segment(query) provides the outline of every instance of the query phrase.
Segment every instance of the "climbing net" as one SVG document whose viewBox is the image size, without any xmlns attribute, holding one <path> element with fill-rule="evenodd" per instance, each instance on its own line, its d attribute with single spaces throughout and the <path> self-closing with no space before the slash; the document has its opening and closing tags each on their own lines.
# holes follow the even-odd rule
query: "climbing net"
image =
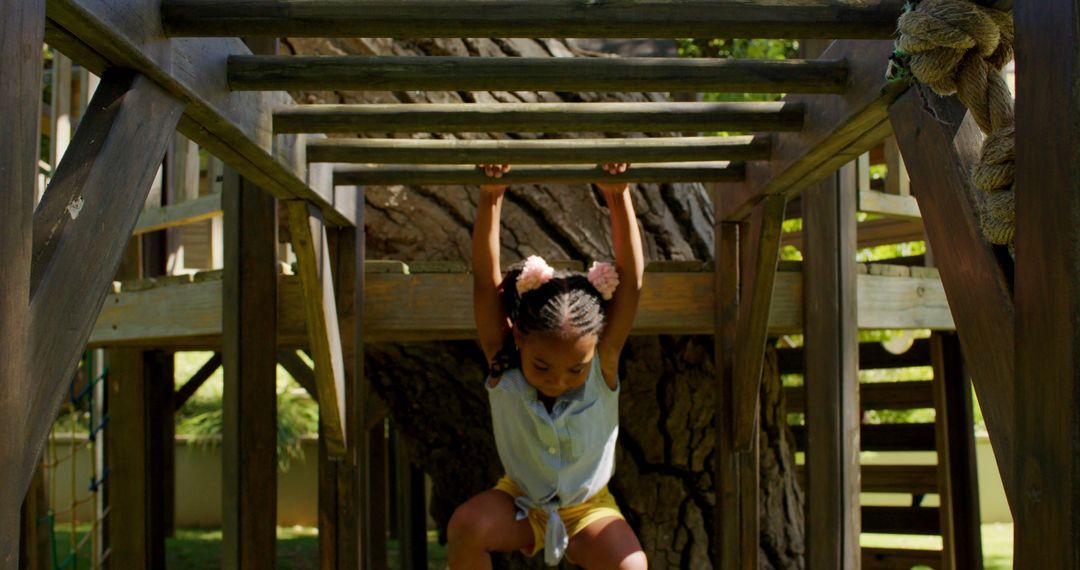
<svg viewBox="0 0 1080 570">
<path fill-rule="evenodd" d="M 100 349 L 87 352 L 69 388 L 69 393 L 51 433 L 47 450 L 42 459 L 43 484 L 47 486 L 48 508 L 36 519 L 39 527 L 47 528 L 53 569 L 101 568 L 108 556 L 102 533 L 107 514 L 103 491 L 110 472 L 105 461 L 102 435 L 109 419 L 104 405 L 105 389 L 108 372 Z"/>
</svg>

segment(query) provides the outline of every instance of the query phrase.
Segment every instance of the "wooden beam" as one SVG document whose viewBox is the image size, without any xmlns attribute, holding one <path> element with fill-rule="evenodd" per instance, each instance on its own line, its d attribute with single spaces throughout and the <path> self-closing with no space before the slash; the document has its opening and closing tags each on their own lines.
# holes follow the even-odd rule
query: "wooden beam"
<svg viewBox="0 0 1080 570">
<path fill-rule="evenodd" d="M 927 366 L 930 362 L 930 344 L 928 339 L 915 339 L 910 347 L 903 353 L 895 354 L 886 349 L 881 342 L 865 342 L 859 344 L 859 362 L 860 370 L 866 370 L 909 367 L 916 366 Z M 780 374 L 801 374 L 804 370 L 805 347 L 778 349 Z M 927 390 L 925 402 L 930 402 L 924 407 L 932 407 L 931 391 Z M 859 399 L 865 404 L 867 396 L 865 395 Z M 863 386 L 864 394 L 867 387 Z"/>
<path fill-rule="evenodd" d="M 215 352 L 185 384 L 180 389 L 176 391 L 173 400 L 173 406 L 175 410 L 179 410 L 210 377 L 221 367 L 222 357 L 220 353 Z"/>
<path fill-rule="evenodd" d="M 209 151 L 265 190 L 280 198 L 304 199 L 320 207 L 329 223 L 336 225 L 351 225 L 352 220 L 334 205 L 333 194 L 317 194 L 306 183 L 306 164 L 296 146 L 304 147 L 297 137 L 273 137 L 270 112 L 293 102 L 288 93 L 232 93 L 223 78 L 228 55 L 252 53 L 238 38 L 168 40 L 161 28 L 161 8 L 159 0 L 136 0 L 120 3 L 109 0 L 55 0 L 47 3 L 48 26 L 45 40 L 99 75 L 106 67 L 113 66 L 137 70 L 187 105 L 178 129 L 190 139 Z"/>
<path fill-rule="evenodd" d="M 862 451 L 880 451 L 884 452 L 911 451 L 932 451 L 936 450 L 934 423 L 899 423 L 897 424 L 865 424 L 861 426 L 860 441 Z M 791 428 L 799 449 L 806 449 L 806 427 L 801 425 L 796 425 Z M 871 532 L 864 528 L 863 532 Z"/>
<path fill-rule="evenodd" d="M 744 167 L 742 163 L 707 162 L 703 163 L 686 163 L 652 164 L 631 168 L 622 174 L 612 175 L 595 166 L 528 166 L 515 168 L 500 179 L 508 184 L 593 184 L 601 175 L 607 180 L 646 183 L 737 182 L 743 179 Z M 334 185 L 475 185 L 487 183 L 489 179 L 479 170 L 472 166 L 440 166 L 436 167 L 414 166 L 377 166 L 373 167 L 347 167 L 336 170 L 333 175 Z"/>
<path fill-rule="evenodd" d="M 807 482 L 806 493 L 807 503 L 806 520 L 814 522 L 806 527 L 807 570 L 857 569 L 860 559 L 860 482 L 859 432 L 861 421 L 859 384 L 856 252 L 856 171 L 852 163 L 808 189 L 802 196 L 803 221 L 807 244 L 804 252 L 805 366 L 806 421 L 808 442 L 806 448 Z"/>
<path fill-rule="evenodd" d="M 785 101 L 803 104 L 807 112 L 804 129 L 797 133 L 773 134 L 773 158 L 768 165 L 754 165 L 748 169 L 746 185 L 740 194 L 729 199 L 724 211 L 724 219 L 737 220 L 746 219 L 754 205 L 768 195 L 791 196 L 835 171 L 884 139 L 890 132 L 887 113 L 888 105 L 908 88 L 905 82 L 888 83 L 882 71 L 893 51 L 892 41 L 836 41 L 820 56 L 827 60 L 845 60 L 848 66 L 849 78 L 841 97 L 788 96 Z"/>
<path fill-rule="evenodd" d="M 921 220 L 922 216 L 916 199 L 909 195 L 896 195 L 874 190 L 867 190 L 858 192 L 858 208 L 860 212 L 895 218 Z"/>
<path fill-rule="evenodd" d="M 964 367 L 959 341 L 956 335 L 951 333 L 934 333 L 931 338 L 934 374 L 935 416 L 938 464 L 943 467 L 938 473 L 944 570 L 983 568 L 980 506 L 971 389 Z"/>
<path fill-rule="evenodd" d="M 803 124 L 803 106 L 778 102 L 619 103 L 377 104 L 349 105 L 300 105 L 281 109 L 274 112 L 274 133 L 412 133 L 445 132 L 647 132 L 652 133 L 734 131 L 738 132 L 793 131 L 801 129 Z"/>
<path fill-rule="evenodd" d="M 237 91 L 281 90 L 380 90 L 547 91 L 633 91 L 808 93 L 843 93 L 848 79 L 848 66 L 843 60 L 754 60 L 666 58 L 590 58 L 415 56 L 231 56 L 228 62 L 228 86 Z"/>
<path fill-rule="evenodd" d="M 518 140 L 479 140 L 457 139 L 435 140 L 403 139 L 325 139 L 308 143 L 307 152 L 309 162 L 319 162 L 363 164 L 378 163 L 419 164 L 588 164 L 592 165 L 617 162 L 638 163 L 664 163 L 769 159 L 769 143 L 767 139 L 748 136 L 725 137 L 674 137 Z"/>
<path fill-rule="evenodd" d="M 779 253 L 780 237 L 785 208 L 785 198 L 781 196 L 767 198 L 756 210 L 749 228 L 749 239 L 739 245 L 745 258 L 740 258 L 740 306 L 733 381 L 734 426 L 734 444 L 737 450 L 746 453 L 757 439 L 758 409 L 762 367 Z"/>
<path fill-rule="evenodd" d="M 275 301 L 277 294 L 277 217 L 275 200 L 231 169 L 224 174 L 223 202 L 225 213 L 225 263 L 222 302 L 222 347 L 224 374 L 223 412 L 223 500 L 222 569 L 273 568 L 275 558 L 277 490 L 276 335 L 278 318 Z"/>
<path fill-rule="evenodd" d="M 163 11 L 167 32 L 174 36 L 373 37 L 423 38 L 430 37 L 565 37 L 611 38 L 654 37 L 891 38 L 903 4 L 895 0 L 881 0 L 856 4 L 841 2 L 776 0 L 750 3 L 731 0 L 702 0 L 673 4 L 660 0 L 641 0 L 628 4 L 582 4 L 567 0 L 545 0 L 461 3 L 450 0 L 427 0 L 403 4 L 389 1 L 277 0 L 215 2 L 211 0 L 166 0 Z"/>
<path fill-rule="evenodd" d="M 913 193 L 919 202 L 926 231 L 957 328 L 964 353 L 971 355 L 968 369 L 977 392 L 1009 502 L 1015 508 L 1019 499 L 1014 477 L 1015 453 L 1015 401 L 1000 394 L 1011 394 L 1016 386 L 1016 369 L 1014 335 L 1015 319 L 1009 281 L 990 245 L 984 241 L 977 223 L 978 191 L 972 186 L 970 172 L 978 157 L 982 135 L 961 104 L 953 99 L 942 99 L 924 90 L 910 90 L 889 109 L 899 146 L 910 171 Z"/>
<path fill-rule="evenodd" d="M 139 217 L 136 225 L 133 234 L 138 235 L 195 223 L 223 215 L 220 194 L 212 194 L 191 200 L 181 202 L 177 204 L 144 210 Z"/>
<path fill-rule="evenodd" d="M 223 293 L 220 273 L 214 272 L 180 283 L 167 281 L 156 287 L 110 293 L 90 340 L 91 346 L 130 346 L 211 349 L 220 346 L 222 330 L 221 298 Z M 369 341 L 384 342 L 466 339 L 476 338 L 471 309 L 471 275 L 464 273 L 424 274 L 371 273 L 366 278 L 365 333 Z M 953 327 L 940 278 L 931 277 L 896 277 L 859 274 L 860 329 L 931 328 L 950 331 Z M 643 297 L 634 323 L 634 335 L 677 334 L 712 334 L 712 273 L 663 273 L 646 271 Z M 769 319 L 769 334 L 798 333 L 803 327 L 802 277 L 798 272 L 781 271 L 776 275 Z M 279 277 L 279 346 L 306 347 L 308 342 L 301 284 L 296 276 Z"/>
<path fill-rule="evenodd" d="M 84 350 L 111 283 L 120 264 L 123 251 L 184 106 L 144 77 L 125 70 L 110 70 L 104 77 L 83 119 L 34 216 L 33 264 L 30 283 L 30 337 L 34 391 L 26 404 L 34 415 L 28 439 L 31 458 L 39 456 L 70 378 Z M 139 148 L 143 152 L 132 154 L 131 148 Z"/>
<path fill-rule="evenodd" d="M 36 380 L 31 373 L 31 348 L 25 337 L 31 320 L 27 301 L 30 297 L 33 215 L 40 148 L 38 126 L 41 112 L 42 58 L 44 0 L 4 2 L 0 22 L 0 57 L 4 63 L 0 67 L 0 106 L 5 117 L 5 134 L 0 139 L 0 211 L 4 212 L 5 221 L 0 228 L 0 305 L 0 382 L 5 388 L 0 391 L 0 431 L 6 435 L 0 439 L 0 463 L 11 469 L 0 489 L 0 567 L 7 569 L 18 567 L 20 507 L 30 485 L 41 448 L 30 441 L 31 422 L 36 421 L 27 403 L 31 398 Z"/>
<path fill-rule="evenodd" d="M 899 381 L 895 382 L 877 382 L 861 384 L 859 388 L 860 411 L 877 410 L 906 410 L 922 408 L 931 409 L 935 408 L 934 391 L 930 381 Z M 786 408 L 789 413 L 800 413 L 806 410 L 806 391 L 804 386 L 785 387 Z"/>
<path fill-rule="evenodd" d="M 318 391 L 313 369 L 300 357 L 295 349 L 283 349 L 279 348 L 277 352 L 277 361 L 309 395 L 312 399 L 318 402 Z"/>
<path fill-rule="evenodd" d="M 979 399 L 985 414 L 987 397 L 1015 403 L 1015 454 L 1009 456 L 1017 482 L 1013 513 L 1017 528 L 1016 568 L 1080 568 L 1080 549 L 1075 538 L 1080 534 L 1080 457 L 1076 446 L 1080 436 L 1080 265 L 1077 258 L 1080 239 L 1080 171 L 1080 138 L 1076 127 L 1080 112 L 1080 40 L 1077 25 L 1080 9 L 1075 2 L 1057 0 L 1036 5 L 1018 1 L 1013 9 L 1016 29 L 1016 216 L 1015 333 L 1016 351 L 1013 391 L 999 390 Z M 993 348 L 974 353 L 963 347 L 970 367 Z"/>
<path fill-rule="evenodd" d="M 329 248 L 325 225 L 318 211 L 302 201 L 288 201 L 286 205 L 293 248 L 297 258 L 298 271 L 302 287 L 307 326 L 320 405 L 320 420 L 325 426 L 324 432 L 330 457 L 341 457 L 346 453 L 344 378 L 342 349 Z"/>
</svg>

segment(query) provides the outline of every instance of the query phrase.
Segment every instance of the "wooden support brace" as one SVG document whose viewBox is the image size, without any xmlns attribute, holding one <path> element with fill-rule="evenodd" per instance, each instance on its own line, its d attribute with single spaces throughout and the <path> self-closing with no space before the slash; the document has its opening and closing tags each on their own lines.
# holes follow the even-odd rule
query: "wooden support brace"
<svg viewBox="0 0 1080 570">
<path fill-rule="evenodd" d="M 346 139 L 325 139 L 308 143 L 307 154 L 309 162 L 366 164 L 377 163 L 412 164 L 597 164 L 621 162 L 632 163 L 665 163 L 769 159 L 769 139 L 747 136 L 725 137 L 682 137 L 518 140 L 488 140 Z"/>
<path fill-rule="evenodd" d="M 510 132 L 643 132 L 655 133 L 728 131 L 749 132 L 792 131 L 802 129 L 803 109 L 802 105 L 775 102 L 621 103 L 375 104 L 349 105 L 301 105 L 277 110 L 274 115 L 274 133 L 351 133 Z"/>
<path fill-rule="evenodd" d="M 749 228 L 749 239 L 745 242 L 747 258 L 739 260 L 743 267 L 740 273 L 740 306 L 734 366 L 733 389 L 734 418 L 733 431 L 735 448 L 741 452 L 748 452 L 757 438 L 758 407 L 764 351 L 767 338 L 773 288 L 778 263 L 781 228 L 784 217 L 786 198 L 782 195 L 768 197 L 756 210 Z"/>
<path fill-rule="evenodd" d="M 804 104 L 807 113 L 803 130 L 796 133 L 773 134 L 773 157 L 768 165 L 749 164 L 746 183 L 739 194 L 726 200 L 723 215 L 726 220 L 741 220 L 749 216 L 754 205 L 768 195 L 780 194 L 790 197 L 819 180 L 829 175 L 871 148 L 889 135 L 888 105 L 909 87 L 905 82 L 889 83 L 883 72 L 893 51 L 893 43 L 889 41 L 836 41 L 820 56 L 828 60 L 839 59 L 846 61 L 849 67 L 849 81 L 840 97 L 787 96 L 787 102 Z"/>
<path fill-rule="evenodd" d="M 433 37 L 559 37 L 617 38 L 645 37 L 890 38 L 903 3 L 897 0 L 880 0 L 860 3 L 771 1 L 747 3 L 734 0 L 703 0 L 673 4 L 663 0 L 640 0 L 629 5 L 599 3 L 583 5 L 572 0 L 522 0 L 498 3 L 463 3 L 452 0 L 393 1 L 271 0 L 220 1 L 210 0 L 168 0 L 162 4 L 166 30 L 173 36 L 374 37 L 422 38 Z"/>
<path fill-rule="evenodd" d="M 301 201 L 289 201 L 285 204 L 288 212 L 290 232 L 304 294 L 308 333 L 315 373 L 316 387 L 319 394 L 320 420 L 325 426 L 329 454 L 334 457 L 343 456 L 346 452 L 344 367 L 330 254 L 325 225 L 318 210 Z"/>
<path fill-rule="evenodd" d="M 962 105 L 954 99 L 941 99 L 923 88 L 913 89 L 893 103 L 889 112 L 898 143 L 911 174 L 912 190 L 919 203 L 926 231 L 957 328 L 964 354 L 979 355 L 968 360 L 968 369 L 980 401 L 1008 500 L 1015 510 L 1018 499 L 1014 476 L 1015 446 L 1015 410 L 1013 398 L 1000 396 L 1013 393 L 1016 369 L 1014 337 L 1015 316 L 1009 281 L 992 247 L 983 239 L 977 220 L 979 191 L 973 187 L 970 174 L 979 154 L 982 136 Z"/>
<path fill-rule="evenodd" d="M 848 66 L 844 60 L 760 60 L 661 58 L 563 58 L 423 56 L 230 56 L 228 64 L 229 87 L 237 91 L 282 90 L 379 90 L 530 91 L 632 91 L 811 93 L 844 93 L 848 78 Z"/>
<path fill-rule="evenodd" d="M 180 389 L 176 391 L 173 400 L 173 404 L 174 410 L 179 410 L 210 377 L 220 368 L 222 361 L 222 354 L 216 351 L 185 384 Z"/>
<path fill-rule="evenodd" d="M 138 235 L 195 223 L 223 215 L 221 199 L 221 194 L 212 194 L 206 196 L 178 203 L 178 204 L 145 210 L 140 216 L 133 233 Z"/>
<path fill-rule="evenodd" d="M 72 141 L 72 145 L 54 175 L 34 218 L 33 265 L 30 286 L 32 376 L 36 385 L 28 406 L 35 413 L 30 434 L 31 456 L 35 458 L 43 446 L 70 377 L 84 349 L 105 298 L 154 177 L 183 110 L 183 104 L 143 76 L 124 70 L 107 71 Z M 138 148 L 143 151 L 133 155 L 131 148 Z"/>
<path fill-rule="evenodd" d="M 743 179 L 745 166 L 741 163 L 708 162 L 694 163 L 649 164 L 632 168 L 621 174 L 611 175 L 596 166 L 527 166 L 515 168 L 500 179 L 507 184 L 592 184 L 602 175 L 606 180 L 645 183 L 737 182 Z M 334 185 L 470 185 L 483 184 L 489 181 L 483 172 L 472 166 L 444 166 L 436 167 L 414 166 L 376 166 L 372 167 L 346 167 L 336 170 L 333 177 Z"/>
<path fill-rule="evenodd" d="M 318 390 L 314 371 L 300 357 L 295 349 L 279 349 L 277 353 L 277 361 L 309 395 L 312 399 L 318 402 Z"/>
</svg>

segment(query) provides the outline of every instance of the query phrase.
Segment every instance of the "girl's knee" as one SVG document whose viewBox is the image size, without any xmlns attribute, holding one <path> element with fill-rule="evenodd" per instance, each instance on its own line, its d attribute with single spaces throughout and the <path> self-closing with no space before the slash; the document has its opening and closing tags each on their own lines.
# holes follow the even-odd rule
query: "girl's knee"
<svg viewBox="0 0 1080 570">
<path fill-rule="evenodd" d="M 631 554 L 622 560 L 618 566 L 618 570 L 647 570 L 648 566 L 646 555 L 640 550 Z"/>
<path fill-rule="evenodd" d="M 455 542 L 482 543 L 491 529 L 490 515 L 482 508 L 468 502 L 459 506 L 454 512 L 448 524 L 448 539 Z"/>
</svg>

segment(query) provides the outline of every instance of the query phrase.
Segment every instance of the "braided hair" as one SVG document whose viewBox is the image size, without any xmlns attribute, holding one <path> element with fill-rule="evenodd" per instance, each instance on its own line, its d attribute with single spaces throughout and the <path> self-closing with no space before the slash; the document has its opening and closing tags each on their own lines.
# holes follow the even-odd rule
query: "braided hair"
<svg viewBox="0 0 1080 570">
<path fill-rule="evenodd" d="M 518 333 L 549 332 L 567 338 L 601 334 L 605 322 L 604 301 L 601 294 L 583 273 L 558 270 L 549 281 L 523 294 L 519 294 L 516 284 L 524 265 L 519 263 L 508 271 L 500 286 L 500 299 L 505 313 Z M 495 355 L 491 364 L 491 376 L 498 378 L 507 370 L 521 366 L 520 355 L 516 347 L 512 332 L 504 338 L 502 349 Z"/>
</svg>

